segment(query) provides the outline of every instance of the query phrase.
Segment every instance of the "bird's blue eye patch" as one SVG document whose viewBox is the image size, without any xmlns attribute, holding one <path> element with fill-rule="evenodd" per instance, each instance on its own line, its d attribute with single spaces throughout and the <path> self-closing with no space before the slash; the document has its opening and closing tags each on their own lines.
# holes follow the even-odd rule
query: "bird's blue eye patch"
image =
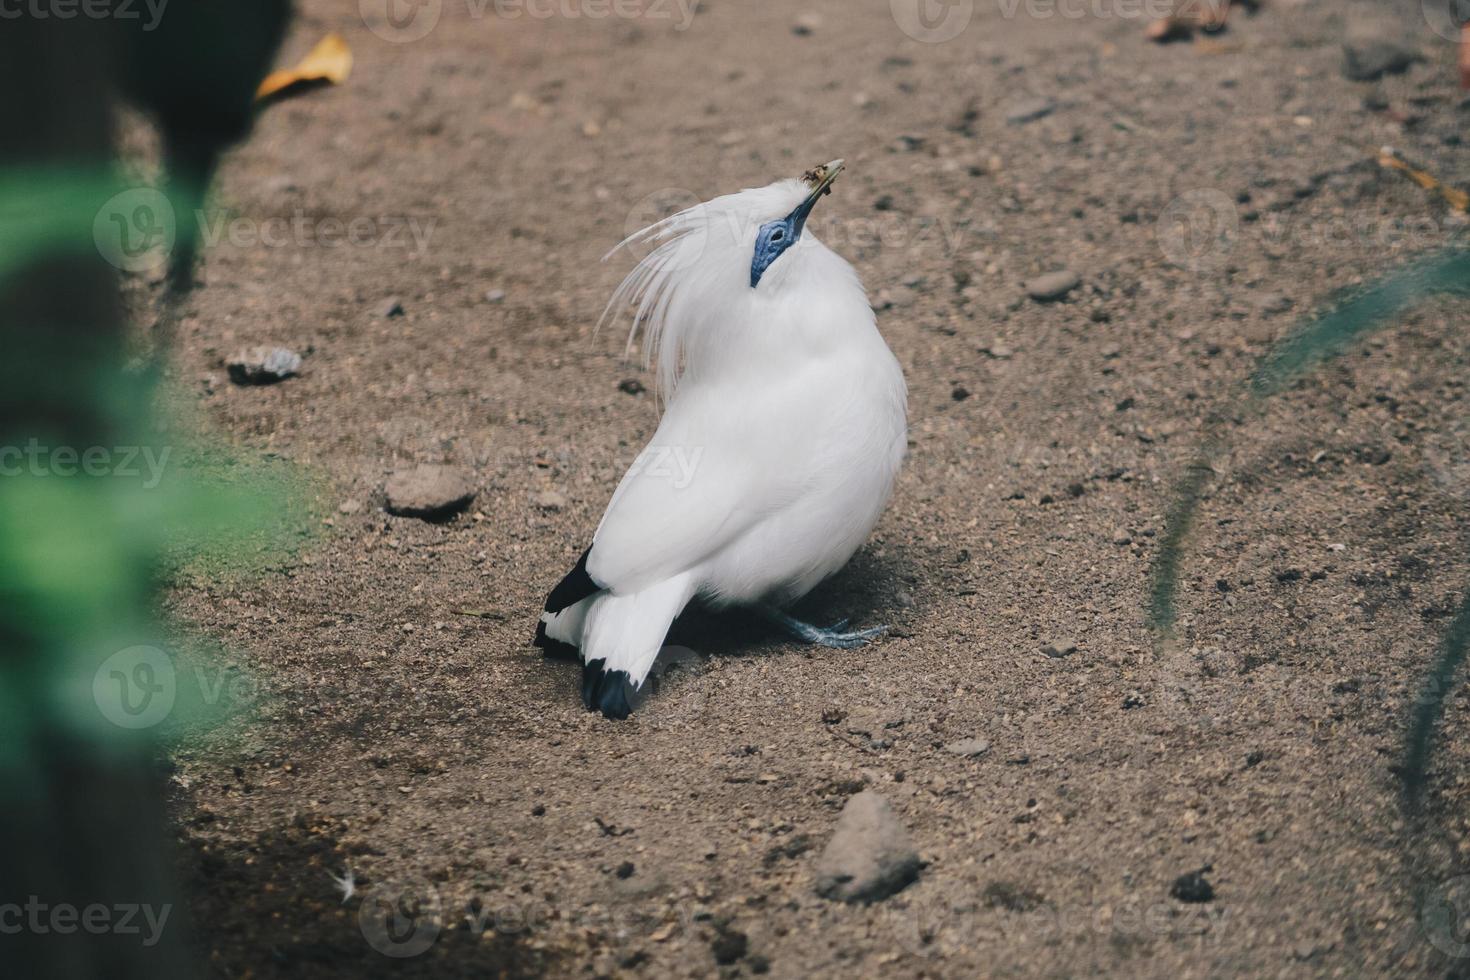
<svg viewBox="0 0 1470 980">
<path fill-rule="evenodd" d="M 753 289 L 758 285 L 763 274 L 799 237 L 800 231 L 796 226 L 792 215 L 765 224 L 759 229 L 756 239 L 750 272 L 750 284 Z"/>
</svg>

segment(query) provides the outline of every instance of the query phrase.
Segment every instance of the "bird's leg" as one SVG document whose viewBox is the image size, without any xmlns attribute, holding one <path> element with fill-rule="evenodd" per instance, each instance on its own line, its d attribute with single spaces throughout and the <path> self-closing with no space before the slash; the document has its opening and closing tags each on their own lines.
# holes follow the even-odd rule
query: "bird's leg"
<svg viewBox="0 0 1470 980">
<path fill-rule="evenodd" d="M 843 632 L 848 622 L 845 618 L 827 629 L 804 622 L 773 606 L 760 604 L 757 608 L 761 615 L 795 639 L 806 643 L 840 649 L 847 649 L 865 645 L 874 638 L 886 632 L 889 627 L 883 626 L 848 632 Z"/>
</svg>

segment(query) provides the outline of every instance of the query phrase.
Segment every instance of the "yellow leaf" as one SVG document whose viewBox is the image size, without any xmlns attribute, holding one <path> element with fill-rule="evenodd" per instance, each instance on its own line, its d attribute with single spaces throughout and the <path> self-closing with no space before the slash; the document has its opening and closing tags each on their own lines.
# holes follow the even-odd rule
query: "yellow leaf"
<svg viewBox="0 0 1470 980">
<path fill-rule="evenodd" d="M 350 73 L 353 61 L 351 52 L 344 38 L 336 33 L 329 33 L 295 67 L 273 72 L 263 80 L 256 92 L 256 101 L 260 102 L 281 94 L 289 89 L 314 83 L 340 84 L 346 80 Z"/>
</svg>

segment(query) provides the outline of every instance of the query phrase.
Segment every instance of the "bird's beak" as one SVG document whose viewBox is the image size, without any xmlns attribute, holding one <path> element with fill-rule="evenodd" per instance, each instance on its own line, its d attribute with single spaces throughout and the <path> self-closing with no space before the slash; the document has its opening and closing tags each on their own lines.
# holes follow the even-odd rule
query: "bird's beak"
<svg viewBox="0 0 1470 980">
<path fill-rule="evenodd" d="M 807 218 L 817 202 L 823 195 L 829 193 L 832 184 L 845 165 L 844 159 L 837 159 L 808 172 L 805 179 L 814 183 L 812 190 L 805 200 L 788 217 L 793 221 L 796 237 L 801 234 Z"/>
</svg>

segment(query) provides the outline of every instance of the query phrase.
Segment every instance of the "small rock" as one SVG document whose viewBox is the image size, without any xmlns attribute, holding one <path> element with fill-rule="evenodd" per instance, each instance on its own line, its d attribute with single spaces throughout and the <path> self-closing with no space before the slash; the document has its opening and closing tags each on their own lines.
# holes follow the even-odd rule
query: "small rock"
<svg viewBox="0 0 1470 980">
<path fill-rule="evenodd" d="M 347 515 L 355 514 L 361 511 L 363 505 L 360 501 L 353 499 L 342 502 L 337 509 L 340 514 Z"/>
<path fill-rule="evenodd" d="M 717 963 L 723 965 L 731 964 L 746 956 L 748 949 L 748 938 L 745 933 L 735 929 L 726 922 L 715 921 L 715 935 L 711 943 L 711 949 Z"/>
<path fill-rule="evenodd" d="M 793 33 L 799 36 L 810 36 L 820 29 L 823 23 L 821 15 L 814 12 L 807 12 L 798 16 L 795 20 L 792 27 Z"/>
<path fill-rule="evenodd" d="M 1028 295 L 1033 299 L 1040 302 L 1047 302 L 1060 300 L 1080 284 L 1080 277 L 1075 273 L 1068 270 L 1061 270 L 1043 275 L 1027 282 L 1025 288 Z"/>
<path fill-rule="evenodd" d="M 486 302 L 493 303 L 499 303 L 504 301 L 507 295 L 504 289 L 495 288 L 487 291 L 484 296 Z"/>
<path fill-rule="evenodd" d="M 231 380 L 240 385 L 258 385 L 275 383 L 297 374 L 301 366 L 301 357 L 287 348 L 258 346 L 241 350 L 227 360 L 226 365 Z"/>
<path fill-rule="evenodd" d="M 905 829 L 884 797 L 870 789 L 851 796 L 843 810 L 832 838 L 818 860 L 815 890 L 821 897 L 853 903 L 878 901 L 898 892 L 917 878 L 921 863 Z"/>
<path fill-rule="evenodd" d="M 405 311 L 399 299 L 395 298 L 387 299 L 381 303 L 378 309 L 378 315 L 383 318 L 392 318 L 404 316 Z"/>
<path fill-rule="evenodd" d="M 1344 62 L 1342 71 L 1345 77 L 1354 81 L 1375 81 L 1387 74 L 1401 74 L 1414 64 L 1425 60 L 1418 52 L 1402 45 L 1383 40 L 1373 40 L 1362 43 L 1344 45 Z"/>
<path fill-rule="evenodd" d="M 1077 641 L 1070 639 L 1056 639 L 1045 642 L 1041 648 L 1041 652 L 1045 655 L 1052 658 L 1064 658 L 1075 652 L 1077 648 Z"/>
<path fill-rule="evenodd" d="M 990 747 L 988 740 L 976 737 L 970 737 L 945 744 L 943 748 L 946 752 L 964 757 L 971 758 L 983 755 L 989 751 Z"/>
<path fill-rule="evenodd" d="M 1024 100 L 1015 104 L 1007 111 L 1005 116 L 1007 123 L 1014 125 L 1021 125 L 1041 119 L 1049 115 L 1055 110 L 1056 106 L 1050 99 L 1042 98 Z"/>
<path fill-rule="evenodd" d="M 636 869 L 634 863 L 629 861 L 624 861 L 616 868 L 615 873 L 618 879 L 626 879 L 630 877 L 634 874 Z"/>
<path fill-rule="evenodd" d="M 1111 539 L 1114 544 L 1120 546 L 1125 546 L 1131 544 L 1132 540 L 1131 534 L 1125 528 L 1118 528 L 1113 534 Z"/>
<path fill-rule="evenodd" d="M 387 510 L 392 514 L 434 521 L 447 519 L 466 507 L 476 495 L 476 490 L 466 474 L 456 468 L 433 464 L 419 464 L 411 469 L 399 470 L 390 477 L 385 487 Z"/>
<path fill-rule="evenodd" d="M 951 397 L 953 401 L 962 401 L 970 397 L 970 391 L 961 385 L 955 385 L 951 392 Z"/>
<path fill-rule="evenodd" d="M 642 382 L 636 379 L 624 379 L 618 386 L 621 392 L 631 395 L 637 395 L 643 393 L 646 389 Z"/>
<path fill-rule="evenodd" d="M 1291 309 L 1293 303 L 1290 298 L 1281 294 L 1271 293 L 1262 295 L 1256 298 L 1255 303 L 1257 309 L 1263 316 L 1271 316 L 1284 313 Z"/>
<path fill-rule="evenodd" d="M 1146 702 L 1140 692 L 1130 692 L 1122 699 L 1122 706 L 1124 710 L 1132 710 L 1144 706 Z"/>
<path fill-rule="evenodd" d="M 567 497 L 560 492 L 553 489 L 546 489 L 535 496 L 534 503 L 538 508 L 550 511 L 559 511 L 566 507 L 568 502 Z"/>
<path fill-rule="evenodd" d="M 1211 901 L 1215 895 L 1213 886 L 1204 875 L 1213 869 L 1208 865 L 1201 869 L 1181 875 L 1175 880 L 1169 892 L 1174 898 L 1187 903 L 1203 903 Z"/>
</svg>

